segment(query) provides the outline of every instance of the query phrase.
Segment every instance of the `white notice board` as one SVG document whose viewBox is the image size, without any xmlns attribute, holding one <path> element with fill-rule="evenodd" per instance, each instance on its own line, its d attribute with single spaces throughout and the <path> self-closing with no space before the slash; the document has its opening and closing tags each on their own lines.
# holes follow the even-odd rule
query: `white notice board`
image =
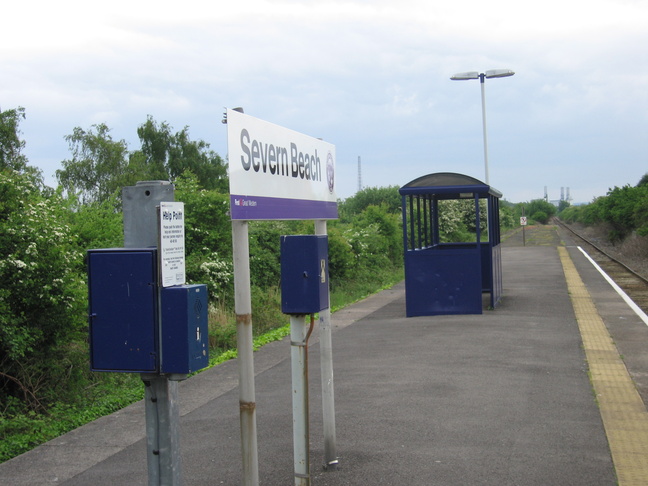
<svg viewBox="0 0 648 486">
<path fill-rule="evenodd" d="M 165 287 L 184 284 L 186 282 L 185 265 L 185 242 L 184 207 L 184 203 L 180 202 L 161 202 L 159 214 L 159 254 L 162 286 Z"/>
</svg>

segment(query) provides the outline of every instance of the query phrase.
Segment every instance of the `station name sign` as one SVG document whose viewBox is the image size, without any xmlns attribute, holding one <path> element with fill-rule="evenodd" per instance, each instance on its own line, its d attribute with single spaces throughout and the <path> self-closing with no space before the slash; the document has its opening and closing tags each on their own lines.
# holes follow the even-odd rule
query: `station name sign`
<svg viewBox="0 0 648 486">
<path fill-rule="evenodd" d="M 230 218 L 238 220 L 336 219 L 338 215 L 335 188 L 335 145 L 255 118 L 237 111 L 227 109 L 230 192 Z"/>
</svg>

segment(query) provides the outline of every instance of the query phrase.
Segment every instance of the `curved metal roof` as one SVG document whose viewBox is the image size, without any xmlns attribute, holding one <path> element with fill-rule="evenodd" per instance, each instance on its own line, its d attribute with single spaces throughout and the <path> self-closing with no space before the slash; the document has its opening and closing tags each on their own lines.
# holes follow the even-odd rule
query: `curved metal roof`
<svg viewBox="0 0 648 486">
<path fill-rule="evenodd" d="M 442 172 L 425 175 L 413 180 L 402 187 L 399 192 L 402 194 L 414 194 L 418 193 L 435 194 L 442 194 L 472 192 L 483 194 L 489 194 L 499 198 L 503 195 L 497 190 L 477 179 L 463 174 L 447 172 Z"/>
</svg>

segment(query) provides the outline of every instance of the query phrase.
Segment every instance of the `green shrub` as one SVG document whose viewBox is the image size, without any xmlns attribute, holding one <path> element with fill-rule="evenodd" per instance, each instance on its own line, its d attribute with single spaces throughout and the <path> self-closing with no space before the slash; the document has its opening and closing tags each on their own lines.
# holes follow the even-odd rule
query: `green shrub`
<svg viewBox="0 0 648 486">
<path fill-rule="evenodd" d="M 537 211 L 531 215 L 531 219 L 542 224 L 546 224 L 549 220 L 549 216 L 543 211 Z"/>
<path fill-rule="evenodd" d="M 62 383 L 71 378 L 59 364 L 65 357 L 68 344 L 74 341 L 83 340 L 86 327 L 85 315 L 86 289 L 81 271 L 83 254 L 75 245 L 75 235 L 66 221 L 65 204 L 58 196 L 44 197 L 28 178 L 9 170 L 0 171 L 0 274 L 0 350 L 2 373 L 0 380 L 0 397 L 4 400 L 8 396 L 21 397 L 34 409 L 43 407 L 45 402 L 54 400 L 61 391 Z"/>
</svg>

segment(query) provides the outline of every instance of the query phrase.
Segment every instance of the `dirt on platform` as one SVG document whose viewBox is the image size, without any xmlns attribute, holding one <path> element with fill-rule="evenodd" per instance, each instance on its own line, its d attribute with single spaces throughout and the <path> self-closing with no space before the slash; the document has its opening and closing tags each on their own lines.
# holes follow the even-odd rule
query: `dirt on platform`
<svg viewBox="0 0 648 486">
<path fill-rule="evenodd" d="M 568 226 L 614 258 L 626 265 L 644 278 L 648 278 L 648 237 L 644 237 L 633 234 L 629 236 L 621 242 L 612 242 L 608 239 L 609 229 L 602 226 L 595 227 L 585 226 L 574 222 Z M 549 224 L 547 225 L 530 225 L 523 228 L 521 227 L 505 232 L 501 238 L 503 247 L 518 246 L 559 246 L 563 244 L 557 226 Z"/>
<path fill-rule="evenodd" d="M 501 239 L 503 247 L 532 246 L 560 246 L 562 243 L 556 228 L 554 225 L 528 225 L 528 226 L 517 228 L 502 235 Z"/>
</svg>

